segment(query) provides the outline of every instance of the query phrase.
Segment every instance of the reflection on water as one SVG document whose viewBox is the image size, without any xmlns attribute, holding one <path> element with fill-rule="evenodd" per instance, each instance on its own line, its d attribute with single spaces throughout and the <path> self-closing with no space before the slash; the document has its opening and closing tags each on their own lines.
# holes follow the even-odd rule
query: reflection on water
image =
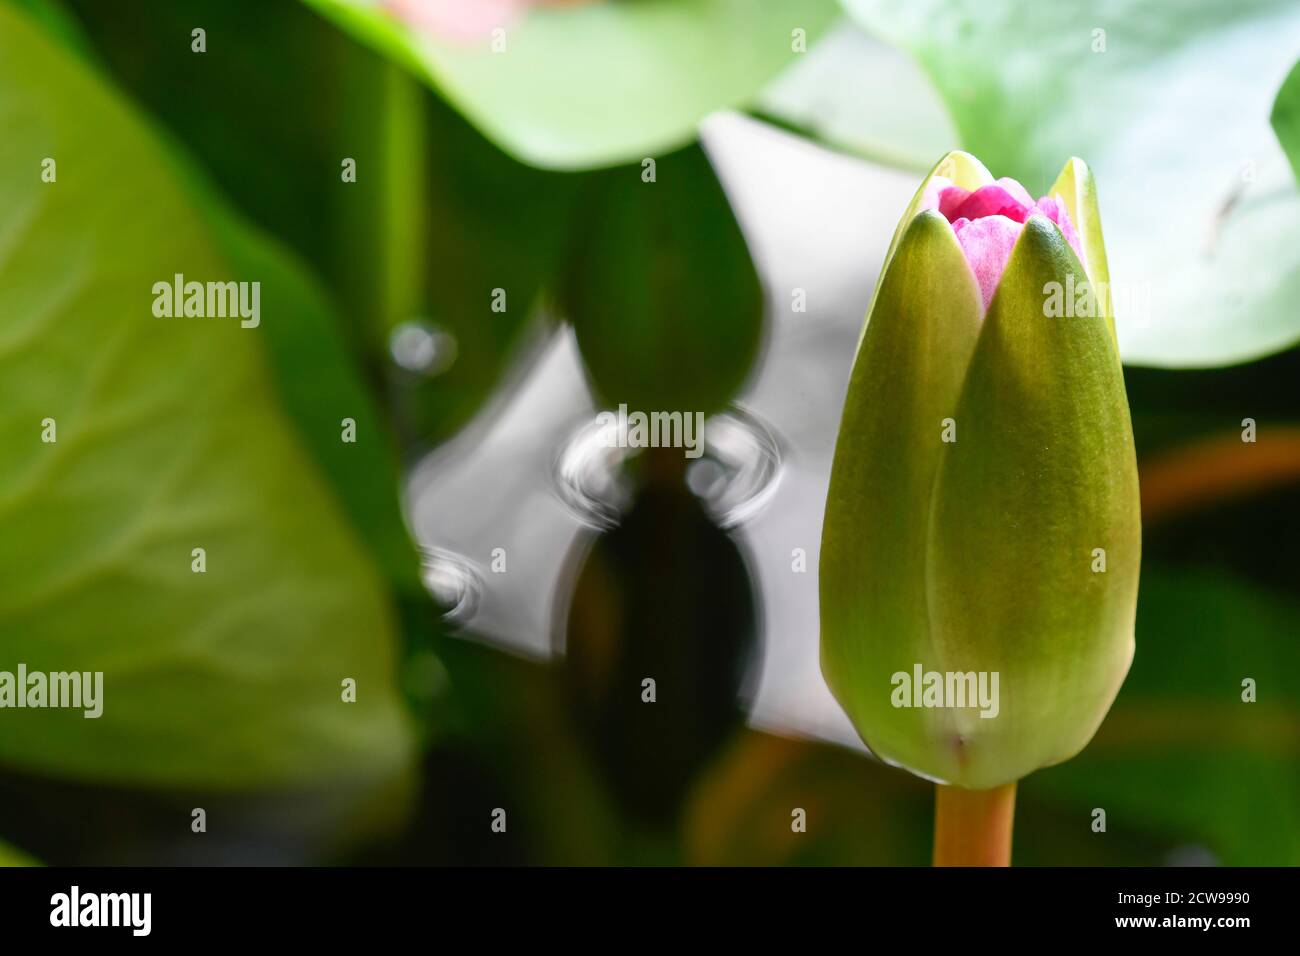
<svg viewBox="0 0 1300 956">
<path fill-rule="evenodd" d="M 691 490 L 702 499 L 716 524 L 725 529 L 739 527 L 758 515 L 776 492 L 779 483 L 781 463 L 780 449 L 776 438 L 756 414 L 739 405 L 707 420 L 705 428 L 705 455 L 689 466 L 686 481 Z"/>
<path fill-rule="evenodd" d="M 635 452 L 619 440 L 619 422 L 596 419 L 578 428 L 564 444 L 555 464 L 555 487 L 560 498 L 580 522 L 594 530 L 603 531 L 616 526 L 632 495 L 622 468 L 623 462 Z"/>
<path fill-rule="evenodd" d="M 457 342 L 451 334 L 430 323 L 418 320 L 411 320 L 396 326 L 392 331 L 389 338 L 390 355 L 395 365 L 407 372 L 433 377 L 449 369 L 457 357 Z"/>
<path fill-rule="evenodd" d="M 704 646 L 749 672 L 749 681 L 709 679 L 707 694 L 736 698 L 753 725 L 861 746 L 825 687 L 818 663 L 817 566 L 822 512 L 844 391 L 862 322 L 888 238 L 915 185 L 916 175 L 873 169 L 731 113 L 706 120 L 702 139 L 732 200 L 765 284 L 770 311 L 766 353 L 736 405 L 706 422 L 704 456 L 691 462 L 679 457 L 673 492 L 659 491 L 650 462 L 664 457 L 621 448 L 597 418 L 571 331 L 556 332 L 529 364 L 517 388 L 471 427 L 414 467 L 408 476 L 407 511 L 415 536 L 430 553 L 429 586 L 451 596 L 461 631 L 519 653 L 548 658 L 565 645 L 552 636 L 572 623 L 571 610 L 598 603 L 592 582 L 603 575 L 639 582 L 640 593 L 625 593 L 597 619 L 623 621 L 621 639 L 632 643 L 611 673 L 632 677 L 651 652 L 682 655 L 657 665 L 666 673 Z M 713 637 L 693 618 L 709 616 L 707 594 L 735 587 L 731 569 L 744 567 L 753 597 L 753 640 L 737 616 L 713 622 Z M 705 566 L 688 561 L 685 551 L 658 566 L 645 550 L 656 523 L 686 551 L 726 547 Z M 654 635 L 668 628 L 648 594 L 672 602 L 679 590 L 687 644 L 677 651 Z M 575 677 L 598 666 L 602 644 L 585 629 Z M 624 721 L 630 735 L 644 711 L 596 718 L 597 724 Z M 575 707 L 600 709 L 601 695 L 575 689 Z M 695 515 L 680 528 L 663 514 Z M 718 663 L 694 660 L 703 678 Z M 712 544 L 691 544 L 707 525 Z M 743 648 L 762 647 L 761 658 L 749 659 Z M 473 601 L 457 596 L 479 586 Z"/>
<path fill-rule="evenodd" d="M 673 828 L 690 783 L 745 719 L 739 696 L 748 670 L 755 662 L 754 598 L 744 560 L 734 542 L 713 523 L 700 500 L 685 487 L 686 462 L 679 449 L 649 449 L 640 453 L 639 486 L 618 525 L 600 536 L 573 562 L 579 568 L 567 613 L 556 629 L 557 651 L 564 655 L 563 685 L 575 729 L 624 814 L 652 827 Z"/>
<path fill-rule="evenodd" d="M 722 528 L 734 528 L 758 514 L 777 488 L 780 472 L 780 452 L 776 438 L 755 414 L 737 405 L 705 421 L 702 456 L 688 460 L 683 484 L 703 501 L 715 523 Z M 577 519 L 594 530 L 608 530 L 618 524 L 620 515 L 630 503 L 632 493 L 624 464 L 638 455 L 638 449 L 628 447 L 626 428 L 620 435 L 620 421 L 597 417 L 579 427 L 564 444 L 555 464 L 555 490 Z M 682 457 L 681 450 L 674 450 L 675 457 Z"/>
<path fill-rule="evenodd" d="M 461 555 L 443 548 L 421 547 L 421 573 L 424 584 L 439 605 L 445 609 L 444 618 L 449 624 L 464 625 L 474 617 L 483 591 L 482 576 L 471 561 Z"/>
</svg>

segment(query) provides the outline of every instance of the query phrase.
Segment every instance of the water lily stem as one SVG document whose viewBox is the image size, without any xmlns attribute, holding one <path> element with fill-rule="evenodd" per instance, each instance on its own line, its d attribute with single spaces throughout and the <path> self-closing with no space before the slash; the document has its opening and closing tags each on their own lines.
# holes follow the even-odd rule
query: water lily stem
<svg viewBox="0 0 1300 956">
<path fill-rule="evenodd" d="M 935 834 L 933 862 L 935 866 L 1010 866 L 1016 782 L 989 790 L 968 790 L 959 787 L 936 785 Z"/>
</svg>

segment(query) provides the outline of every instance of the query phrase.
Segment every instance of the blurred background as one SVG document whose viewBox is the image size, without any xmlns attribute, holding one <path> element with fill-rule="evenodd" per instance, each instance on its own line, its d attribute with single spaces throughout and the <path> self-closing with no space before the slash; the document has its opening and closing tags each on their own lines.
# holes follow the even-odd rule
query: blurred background
<svg viewBox="0 0 1300 956">
<path fill-rule="evenodd" d="M 822 511 L 847 375 L 874 283 L 898 218 L 930 165 L 957 146 L 1042 195 L 1072 154 L 1096 171 L 1143 486 L 1144 552 L 1134 666 L 1098 736 L 1077 758 L 1020 783 L 1015 864 L 1295 864 L 1300 861 L 1300 80 L 1300 10 L 1294 3 L 789 0 L 0 0 L 0 670 L 104 670 L 105 714 L 0 710 L 0 862 L 66 864 L 927 864 L 933 787 L 871 758 L 826 690 L 818 669 L 817 563 Z M 174 276 L 262 282 L 262 324 L 153 317 L 149 288 Z M 620 406 L 707 415 L 704 454 L 615 448 L 597 413 Z M 58 445 L 37 441 L 45 417 L 58 420 Z M 207 548 L 208 570 L 191 573 L 195 546 Z"/>
</svg>

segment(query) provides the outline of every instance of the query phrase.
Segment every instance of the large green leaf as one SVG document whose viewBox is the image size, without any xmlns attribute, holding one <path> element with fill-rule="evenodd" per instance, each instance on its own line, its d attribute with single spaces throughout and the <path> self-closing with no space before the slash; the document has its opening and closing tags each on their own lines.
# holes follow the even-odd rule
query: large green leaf
<svg viewBox="0 0 1300 956">
<path fill-rule="evenodd" d="M 90 720 L 70 709 L 5 710 L 0 761 L 45 773 L 138 783 L 230 787 L 296 783 L 312 778 L 389 772 L 405 760 L 411 738 L 395 689 L 393 616 L 380 575 L 280 404 L 265 353 L 267 331 L 296 292 L 285 273 L 239 274 L 255 260 L 228 258 L 152 137 L 128 109 L 76 59 L 53 45 L 21 14 L 0 6 L 0 440 L 8 452 L 0 461 L 0 666 L 7 670 L 104 672 L 103 716 Z M 263 281 L 261 326 L 241 329 L 238 319 L 154 317 L 152 285 L 180 273 L 194 280 Z M 42 158 L 58 160 L 58 182 L 41 182 Z M 342 679 L 357 680 L 357 703 L 341 701 Z M 44 418 L 57 420 L 57 443 L 40 441 Z M 192 548 L 206 548 L 206 573 L 191 571 Z M 318 409 L 337 428 L 333 406 Z"/>
<path fill-rule="evenodd" d="M 652 182 L 643 166 L 625 166 L 595 174 L 588 183 L 560 296 L 565 315 L 574 325 L 583 358 L 598 395 L 611 406 L 626 403 L 631 410 L 714 411 L 728 401 L 745 378 L 756 355 L 762 330 L 763 293 L 742 232 L 702 147 L 693 145 L 658 160 Z"/>
<path fill-rule="evenodd" d="M 1300 180 L 1300 61 L 1297 62 L 1278 92 L 1271 116 L 1271 121 L 1278 138 L 1287 154 L 1297 179 Z"/>
<path fill-rule="evenodd" d="M 908 54 L 872 38 L 847 17 L 837 22 L 820 41 L 761 91 L 755 106 L 765 117 L 819 141 L 892 167 L 911 168 L 923 173 L 958 140 L 944 106 L 932 84 Z"/>
<path fill-rule="evenodd" d="M 418 79 L 299 3 L 252 4 L 194 0 L 183 6 L 161 6 L 149 0 L 74 0 L 73 6 L 116 79 L 185 146 L 230 201 L 305 257 L 332 290 L 347 320 L 344 337 L 366 363 L 369 379 L 397 404 L 397 416 L 411 440 L 430 445 L 449 437 L 481 407 L 527 342 L 540 287 L 554 272 L 580 176 L 536 170 L 502 152 Z M 437 375 L 390 375 L 389 338 L 395 326 L 411 320 L 427 320 L 454 343 Z M 305 351 L 293 346 L 282 379 L 293 390 L 307 377 L 323 386 L 355 377 L 314 372 Z M 208 29 L 208 52 L 198 56 L 175 38 L 188 36 L 193 23 Z M 356 182 L 342 183 L 339 164 L 345 156 L 356 161 Z M 490 309 L 496 287 L 507 292 L 508 308 L 501 313 Z M 366 526 L 389 526 L 370 518 Z"/>
<path fill-rule="evenodd" d="M 838 12 L 832 0 L 609 0 L 535 8 L 513 23 L 503 25 L 505 50 L 493 53 L 490 33 L 472 40 L 453 41 L 407 24 L 375 0 L 306 0 L 317 9 L 426 77 L 489 137 L 521 159 L 539 166 L 569 169 L 594 167 L 630 161 L 676 148 L 693 139 L 697 122 L 710 111 L 741 105 L 795 56 L 793 30 L 803 30 L 805 42 L 811 44 Z"/>
<path fill-rule="evenodd" d="M 160 4 L 147 0 L 64 0 L 84 35 L 79 45 L 89 46 L 133 102 L 161 121 L 201 161 L 210 179 L 262 229 L 274 232 L 331 279 L 338 274 L 329 270 L 356 257 L 333 258 L 338 229 L 334 220 L 340 199 L 365 191 L 372 204 L 378 145 L 359 136 L 346 111 L 362 70 L 382 68 L 383 63 L 296 2 L 253 3 L 224 0 L 191 0 L 178 4 Z M 338 174 L 342 156 L 357 157 L 362 175 L 344 191 Z M 206 52 L 196 53 L 191 50 L 191 29 L 206 30 Z"/>
<path fill-rule="evenodd" d="M 93 62 L 94 52 L 76 20 L 69 12 L 63 0 L 4 0 L 11 6 L 23 11 L 51 37 L 69 49 Z"/>
<path fill-rule="evenodd" d="M 236 274 L 261 276 L 263 310 L 278 320 L 264 324 L 264 343 L 280 398 L 298 428 L 298 433 L 346 507 L 355 529 L 367 543 L 391 583 L 408 597 L 428 598 L 418 575 L 418 559 L 403 518 L 399 502 L 400 482 L 391 437 L 363 384 L 347 347 L 341 320 L 312 277 L 287 256 L 278 243 L 247 225 L 211 192 L 193 170 L 182 164 L 180 170 L 213 240 Z M 340 441 L 344 418 L 356 424 L 352 442 Z"/>
<path fill-rule="evenodd" d="M 1096 174 L 1116 302 L 1116 322 L 1121 350 L 1126 362 L 1164 366 L 1209 366 L 1243 361 L 1281 349 L 1300 338 L 1300 196 L 1267 121 L 1273 97 L 1300 47 L 1300 7 L 1291 0 L 1195 0 L 1157 5 L 1125 0 L 1086 5 L 999 0 L 842 0 L 869 31 L 912 52 L 937 86 L 959 130 L 963 147 L 978 155 L 995 174 L 1017 177 L 1039 195 L 1067 157 L 1081 156 Z"/>
<path fill-rule="evenodd" d="M 76 3 L 80 23 L 53 17 L 64 8 L 50 0 L 19 0 L 47 8 L 40 22 L 48 35 L 98 68 L 109 69 L 183 141 L 167 153 L 236 273 L 263 276 L 263 307 L 281 319 L 263 326 L 279 393 L 303 437 L 396 591 L 408 653 L 425 653 L 434 622 L 433 605 L 419 577 L 419 562 L 400 509 L 398 468 L 390 430 L 375 408 L 359 364 L 349 345 L 350 333 L 364 341 L 392 296 L 366 269 L 336 269 L 331 257 L 344 255 L 335 233 L 364 232 L 386 266 L 401 258 L 387 253 L 405 240 L 372 210 L 392 185 L 386 176 L 369 176 L 345 187 L 332 176 L 318 177 L 315 185 L 282 190 L 279 184 L 300 182 L 295 169 L 333 166 L 342 142 L 355 142 L 358 123 L 369 130 L 390 120 L 384 80 L 400 80 L 401 91 L 415 86 L 391 66 L 355 45 L 295 2 L 258 9 L 252 31 L 249 7 L 197 0 L 183 13 L 172 12 L 126 0 L 113 6 Z M 287 236 L 348 294 L 366 302 L 349 328 L 315 281 L 277 241 L 249 225 L 225 196 Z M 345 76 L 324 96 L 300 75 L 310 55 L 336 64 Z M 214 40 L 202 61 L 174 38 L 201 21 Z M 347 216 L 349 229 L 320 227 L 321 222 L 345 218 L 334 207 L 348 208 L 348 199 L 378 221 L 371 236 L 356 216 Z M 298 115 L 312 135 L 292 137 L 273 127 L 273 116 Z M 325 120 L 341 101 L 355 107 L 356 121 L 333 123 Z M 339 423 L 344 416 L 356 421 L 355 442 L 341 443 Z M 297 59 L 270 70 L 264 64 L 286 49 Z M 373 97 L 375 89 L 356 89 L 371 78 L 380 89 L 368 112 L 356 101 Z M 223 185 L 221 196 L 210 185 L 209 172 Z M 246 38 L 240 45 L 220 42 L 234 34 Z M 246 144 L 268 142 L 275 146 L 251 151 Z M 224 77 L 233 73 L 241 79 L 235 87 Z M 202 156 L 203 170 L 192 161 L 192 154 Z M 93 50 L 82 28 L 95 38 Z"/>
</svg>

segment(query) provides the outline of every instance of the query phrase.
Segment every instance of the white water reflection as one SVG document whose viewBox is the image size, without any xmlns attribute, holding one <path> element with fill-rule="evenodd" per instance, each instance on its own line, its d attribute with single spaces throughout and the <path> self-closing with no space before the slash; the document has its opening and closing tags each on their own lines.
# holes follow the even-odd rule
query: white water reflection
<svg viewBox="0 0 1300 956">
<path fill-rule="evenodd" d="M 733 202 L 766 289 L 769 317 L 767 346 L 760 366 L 734 409 L 706 426 L 706 456 L 692 465 L 688 483 L 742 546 L 755 579 L 764 656 L 748 700 L 751 724 L 782 733 L 806 735 L 860 747 L 855 733 L 825 687 L 818 664 L 817 569 L 822 513 L 840 412 L 861 324 L 889 238 L 919 178 L 835 154 L 737 114 L 718 114 L 703 124 L 703 142 Z M 457 623 L 500 646 L 535 657 L 551 653 L 556 610 L 565 606 L 574 543 L 614 520 L 628 498 L 615 470 L 623 451 L 593 432 L 596 408 L 584 379 L 573 334 L 567 330 L 554 334 L 517 388 L 501 406 L 413 469 L 408 480 L 408 514 L 419 543 L 459 557 L 476 572 L 482 591 Z M 505 556 L 506 573 L 492 572 L 494 549 Z M 807 311 L 792 310 L 798 289 Z M 802 549 L 806 571 L 797 572 L 797 549 Z"/>
</svg>

